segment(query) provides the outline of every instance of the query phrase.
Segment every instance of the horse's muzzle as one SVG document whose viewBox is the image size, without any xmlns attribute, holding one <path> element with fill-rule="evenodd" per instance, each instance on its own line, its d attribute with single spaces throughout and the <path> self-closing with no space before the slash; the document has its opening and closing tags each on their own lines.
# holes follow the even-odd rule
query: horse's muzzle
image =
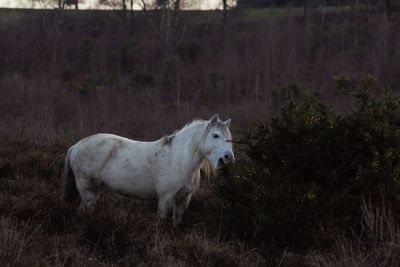
<svg viewBox="0 0 400 267">
<path fill-rule="evenodd" d="M 218 168 L 224 167 L 226 165 L 235 161 L 235 158 L 232 152 L 228 151 L 226 151 L 224 156 L 219 158 L 218 163 Z"/>
</svg>

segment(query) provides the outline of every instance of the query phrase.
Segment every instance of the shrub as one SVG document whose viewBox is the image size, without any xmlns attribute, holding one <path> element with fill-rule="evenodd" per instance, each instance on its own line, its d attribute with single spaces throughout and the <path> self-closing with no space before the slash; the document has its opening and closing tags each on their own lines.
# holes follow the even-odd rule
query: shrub
<svg viewBox="0 0 400 267">
<path fill-rule="evenodd" d="M 328 107 L 314 98 L 308 98 L 299 103 L 290 102 L 283 108 L 280 116 L 267 123 L 260 123 L 242 141 L 247 159 L 237 164 L 232 171 L 217 179 L 214 189 L 217 196 L 218 207 L 222 210 L 222 221 L 230 233 L 254 241 L 268 244 L 269 248 L 303 251 L 313 247 L 328 248 L 336 240 L 354 231 L 358 231 L 361 212 L 359 208 L 363 195 L 367 195 L 372 201 L 381 201 L 383 196 L 385 203 L 392 205 L 394 214 L 399 214 L 400 172 L 400 100 L 388 94 L 382 99 L 373 98 L 368 90 L 368 80 L 360 82 L 360 92 L 353 95 L 358 99 L 358 103 L 353 111 L 340 115 L 336 114 Z"/>
</svg>

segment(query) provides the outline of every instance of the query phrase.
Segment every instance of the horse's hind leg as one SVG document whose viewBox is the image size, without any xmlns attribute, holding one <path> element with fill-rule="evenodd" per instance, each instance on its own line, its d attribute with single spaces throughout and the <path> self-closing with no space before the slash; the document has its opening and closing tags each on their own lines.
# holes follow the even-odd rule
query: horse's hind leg
<svg viewBox="0 0 400 267">
<path fill-rule="evenodd" d="M 85 208 L 90 210 L 93 211 L 93 205 L 95 202 L 97 198 L 98 187 L 99 187 L 94 181 L 94 179 L 83 178 L 81 179 L 77 179 L 77 188 L 81 197 L 81 208 Z"/>
</svg>

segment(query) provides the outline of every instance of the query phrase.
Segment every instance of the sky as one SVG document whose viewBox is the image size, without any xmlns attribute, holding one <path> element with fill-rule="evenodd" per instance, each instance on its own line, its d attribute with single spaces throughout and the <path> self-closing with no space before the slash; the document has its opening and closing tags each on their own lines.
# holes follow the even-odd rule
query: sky
<svg viewBox="0 0 400 267">
<path fill-rule="evenodd" d="M 55 7 L 54 1 L 48 0 L 0 0 L 0 7 L 15 8 L 42 8 L 44 7 L 51 8 Z M 195 6 L 191 7 L 194 9 L 215 9 L 220 6 L 221 0 L 194 0 Z M 87 9 L 98 8 L 98 0 L 79 0 L 79 9 Z M 135 9 L 141 9 L 140 5 L 136 5 Z M 140 2 L 139 0 L 135 2 Z"/>
</svg>

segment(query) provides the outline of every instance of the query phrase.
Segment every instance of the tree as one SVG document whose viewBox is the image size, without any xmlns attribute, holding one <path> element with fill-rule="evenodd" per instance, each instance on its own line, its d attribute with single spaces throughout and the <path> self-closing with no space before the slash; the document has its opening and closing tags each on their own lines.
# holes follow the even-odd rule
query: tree
<svg viewBox="0 0 400 267">
<path fill-rule="evenodd" d="M 225 25 L 227 15 L 228 7 L 228 5 L 227 0 L 222 0 L 223 10 L 223 22 Z"/>
<path fill-rule="evenodd" d="M 44 9 L 48 8 L 55 5 L 56 3 L 59 7 L 61 4 L 62 3 L 58 2 L 63 0 L 32 0 L 32 6 L 38 6 Z"/>
<path fill-rule="evenodd" d="M 127 0 L 99 0 L 98 4 L 101 6 L 106 6 L 110 7 L 114 9 L 118 9 L 120 8 L 124 11 L 128 10 L 127 9 Z"/>
<path fill-rule="evenodd" d="M 288 1 L 286 0 L 238 0 L 238 7 L 243 7 L 260 8 L 274 6 L 283 5 L 287 4 Z"/>
<path fill-rule="evenodd" d="M 134 0 L 99 0 L 98 4 L 100 5 L 98 6 L 106 6 L 110 7 L 114 9 L 122 9 L 123 13 L 123 18 L 126 23 L 127 17 L 128 5 L 128 1 L 130 1 L 131 17 L 131 23 L 132 21 L 133 4 Z"/>
<path fill-rule="evenodd" d="M 75 5 L 75 9 L 78 9 L 78 0 L 63 0 L 62 3 L 63 1 L 62 5 L 62 9 L 66 8 L 65 7 L 66 4 L 68 6 Z M 59 1 L 58 1 L 59 3 L 61 2 Z"/>
<path fill-rule="evenodd" d="M 225 24 L 227 18 L 228 12 L 228 11 L 236 2 L 236 0 L 220 0 L 222 1 L 221 5 L 222 4 L 223 23 Z"/>
</svg>

